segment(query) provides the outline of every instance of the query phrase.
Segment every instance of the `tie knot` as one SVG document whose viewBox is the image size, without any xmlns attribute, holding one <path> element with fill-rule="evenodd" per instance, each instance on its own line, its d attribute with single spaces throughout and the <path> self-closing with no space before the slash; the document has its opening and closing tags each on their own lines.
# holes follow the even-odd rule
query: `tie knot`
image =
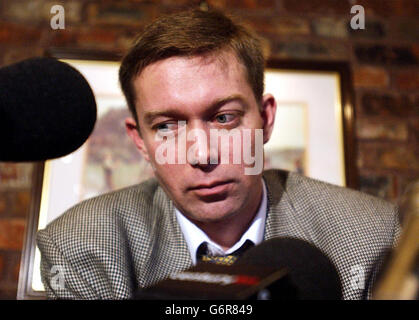
<svg viewBox="0 0 419 320">
<path fill-rule="evenodd" d="M 213 263 L 221 265 L 231 265 L 236 262 L 240 255 L 244 253 L 248 249 L 254 245 L 252 241 L 246 240 L 244 244 L 240 248 L 233 252 L 227 255 L 213 255 L 209 253 L 208 244 L 207 242 L 203 242 L 198 248 L 197 253 L 197 260 L 200 261 Z"/>
</svg>

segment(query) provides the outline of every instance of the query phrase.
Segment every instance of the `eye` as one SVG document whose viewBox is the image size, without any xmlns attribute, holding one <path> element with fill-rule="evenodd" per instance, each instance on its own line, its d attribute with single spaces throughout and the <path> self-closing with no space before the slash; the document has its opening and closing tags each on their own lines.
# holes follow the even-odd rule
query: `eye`
<svg viewBox="0 0 419 320">
<path fill-rule="evenodd" d="M 226 123 L 231 121 L 234 120 L 234 115 L 230 114 L 220 114 L 222 115 L 217 115 L 215 118 L 218 123 Z"/>
<path fill-rule="evenodd" d="M 156 124 L 155 129 L 159 132 L 169 132 L 176 129 L 176 123 L 162 123 L 157 125 Z"/>
</svg>

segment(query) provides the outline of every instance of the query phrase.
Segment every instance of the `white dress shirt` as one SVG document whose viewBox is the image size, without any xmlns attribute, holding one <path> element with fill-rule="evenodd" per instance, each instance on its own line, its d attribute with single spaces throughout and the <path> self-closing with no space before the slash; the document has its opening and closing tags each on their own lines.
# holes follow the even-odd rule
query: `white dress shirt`
<svg viewBox="0 0 419 320">
<path fill-rule="evenodd" d="M 250 226 L 241 237 L 239 241 L 235 243 L 232 247 L 225 251 L 217 244 L 211 240 L 209 238 L 203 231 L 182 214 L 179 210 L 175 208 L 176 216 L 189 250 L 194 265 L 197 263 L 196 258 L 197 249 L 203 242 L 207 242 L 209 253 L 213 255 L 227 255 L 235 251 L 241 247 L 247 239 L 257 245 L 263 241 L 267 211 L 267 195 L 265 183 L 262 178 L 263 191 L 262 200 L 257 213 L 254 218 Z"/>
</svg>

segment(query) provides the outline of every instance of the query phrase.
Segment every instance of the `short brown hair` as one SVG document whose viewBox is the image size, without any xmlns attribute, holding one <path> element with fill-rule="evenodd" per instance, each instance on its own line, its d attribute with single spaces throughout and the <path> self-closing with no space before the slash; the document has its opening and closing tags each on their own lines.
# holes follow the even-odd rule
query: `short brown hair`
<svg viewBox="0 0 419 320">
<path fill-rule="evenodd" d="M 191 56 L 202 55 L 225 49 L 232 49 L 246 69 L 247 79 L 254 93 L 257 102 L 261 101 L 264 89 L 263 77 L 264 67 L 264 60 L 259 39 L 253 32 L 238 24 L 217 10 L 202 11 L 198 9 L 194 9 L 161 17 L 146 27 L 133 46 L 123 59 L 119 72 L 119 80 L 130 110 L 138 125 L 138 117 L 135 107 L 135 93 L 133 87 L 134 77 L 139 75 L 145 67 L 160 60 L 175 56 Z"/>
</svg>

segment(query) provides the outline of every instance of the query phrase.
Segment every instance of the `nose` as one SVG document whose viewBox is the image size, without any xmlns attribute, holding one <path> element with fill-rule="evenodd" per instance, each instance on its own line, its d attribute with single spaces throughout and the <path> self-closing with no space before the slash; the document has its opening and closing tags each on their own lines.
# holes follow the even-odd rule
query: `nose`
<svg viewBox="0 0 419 320">
<path fill-rule="evenodd" d="M 220 162 L 218 148 L 212 143 L 210 138 L 209 129 L 205 125 L 197 124 L 198 125 L 191 126 L 187 134 L 188 145 L 187 156 L 187 161 L 192 167 L 197 168 L 205 172 L 209 172 L 215 169 Z"/>
</svg>

